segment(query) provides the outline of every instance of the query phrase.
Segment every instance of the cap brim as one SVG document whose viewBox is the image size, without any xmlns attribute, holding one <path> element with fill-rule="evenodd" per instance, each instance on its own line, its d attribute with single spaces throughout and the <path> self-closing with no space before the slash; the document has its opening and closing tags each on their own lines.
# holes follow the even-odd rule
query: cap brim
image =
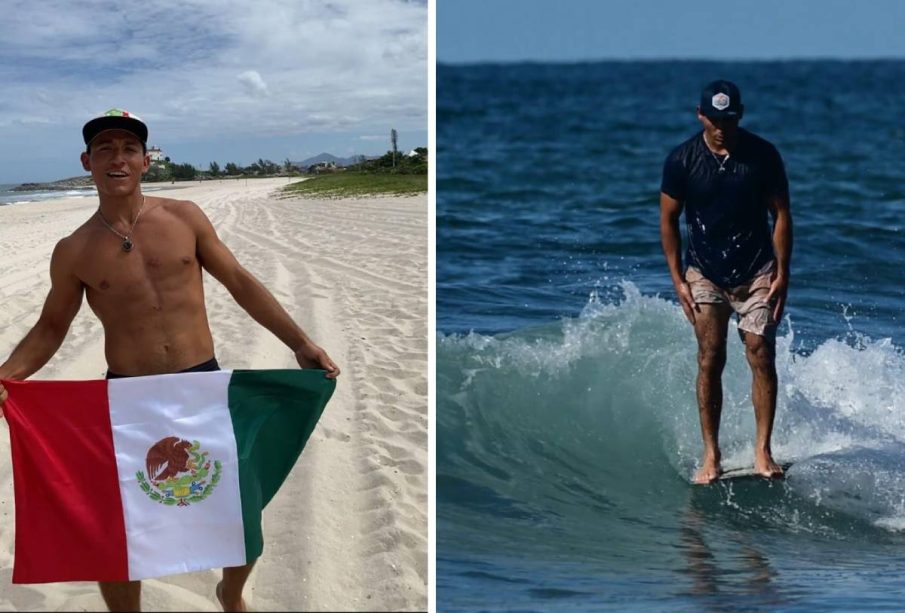
<svg viewBox="0 0 905 613">
<path fill-rule="evenodd" d="M 114 129 L 118 129 L 127 131 L 133 134 L 143 143 L 147 143 L 148 130 L 145 124 L 139 120 L 131 117 L 109 116 L 104 116 L 93 119 L 86 123 L 82 130 L 85 143 L 87 145 L 99 134 L 104 131 Z"/>
<path fill-rule="evenodd" d="M 702 111 L 702 114 L 710 118 L 737 118 L 741 116 L 741 112 L 737 110 L 728 111 L 722 111 L 711 110 L 707 111 Z"/>
</svg>

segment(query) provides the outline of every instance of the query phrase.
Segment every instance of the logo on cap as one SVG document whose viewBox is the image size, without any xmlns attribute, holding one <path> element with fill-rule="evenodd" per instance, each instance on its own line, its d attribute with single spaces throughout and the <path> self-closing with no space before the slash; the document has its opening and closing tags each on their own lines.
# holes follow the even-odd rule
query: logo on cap
<svg viewBox="0 0 905 613">
<path fill-rule="evenodd" d="M 129 117 L 140 120 L 140 118 L 136 116 L 131 114 L 127 111 L 122 109 L 114 108 L 105 112 L 102 116 L 109 117 Z"/>
<path fill-rule="evenodd" d="M 724 93 L 716 93 L 712 98 L 711 102 L 713 107 L 721 112 L 730 106 L 730 100 L 729 96 Z"/>
</svg>

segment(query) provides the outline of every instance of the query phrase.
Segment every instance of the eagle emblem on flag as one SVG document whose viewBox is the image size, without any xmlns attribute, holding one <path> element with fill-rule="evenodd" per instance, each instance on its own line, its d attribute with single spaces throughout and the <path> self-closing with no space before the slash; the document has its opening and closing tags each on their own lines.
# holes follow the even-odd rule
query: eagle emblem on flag
<svg viewBox="0 0 905 613">
<path fill-rule="evenodd" d="M 151 500 L 169 506 L 188 506 L 202 501 L 209 496 L 220 479 L 222 465 L 218 460 L 211 461 L 208 451 L 202 451 L 199 441 L 188 441 L 175 436 L 171 436 L 160 440 L 148 449 L 146 460 L 147 478 L 142 470 L 136 473 L 139 486 Z"/>
</svg>

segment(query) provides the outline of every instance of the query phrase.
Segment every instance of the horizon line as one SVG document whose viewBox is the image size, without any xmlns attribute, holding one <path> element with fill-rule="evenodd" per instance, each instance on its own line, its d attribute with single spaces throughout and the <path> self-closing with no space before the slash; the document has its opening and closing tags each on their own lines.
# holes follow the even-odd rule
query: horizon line
<svg viewBox="0 0 905 613">
<path fill-rule="evenodd" d="M 633 57 L 609 57 L 565 59 L 539 59 L 533 58 L 509 59 L 460 60 L 446 61 L 437 59 L 436 63 L 437 67 L 446 66 L 472 66 L 495 65 L 534 64 L 556 64 L 567 65 L 601 63 L 653 63 L 676 62 L 725 64 L 726 63 L 745 63 L 844 62 L 850 63 L 869 62 L 905 62 L 905 55 L 899 56 L 860 56 L 854 57 L 832 56 L 816 56 L 809 56 L 741 57 L 716 59 L 709 57 L 688 56 L 678 57 L 655 56 Z"/>
</svg>

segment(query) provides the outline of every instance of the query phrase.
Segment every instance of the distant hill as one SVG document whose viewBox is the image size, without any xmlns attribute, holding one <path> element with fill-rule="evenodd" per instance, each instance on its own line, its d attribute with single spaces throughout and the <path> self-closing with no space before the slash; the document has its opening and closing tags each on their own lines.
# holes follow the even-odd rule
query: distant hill
<svg viewBox="0 0 905 613">
<path fill-rule="evenodd" d="M 293 165 L 304 168 L 320 163 L 327 163 L 332 162 L 341 167 L 353 165 L 358 163 L 360 156 L 353 156 L 346 158 L 341 158 L 328 153 L 322 153 L 316 156 L 297 162 L 291 162 Z M 365 156 L 365 159 L 375 159 L 380 156 Z"/>
</svg>

